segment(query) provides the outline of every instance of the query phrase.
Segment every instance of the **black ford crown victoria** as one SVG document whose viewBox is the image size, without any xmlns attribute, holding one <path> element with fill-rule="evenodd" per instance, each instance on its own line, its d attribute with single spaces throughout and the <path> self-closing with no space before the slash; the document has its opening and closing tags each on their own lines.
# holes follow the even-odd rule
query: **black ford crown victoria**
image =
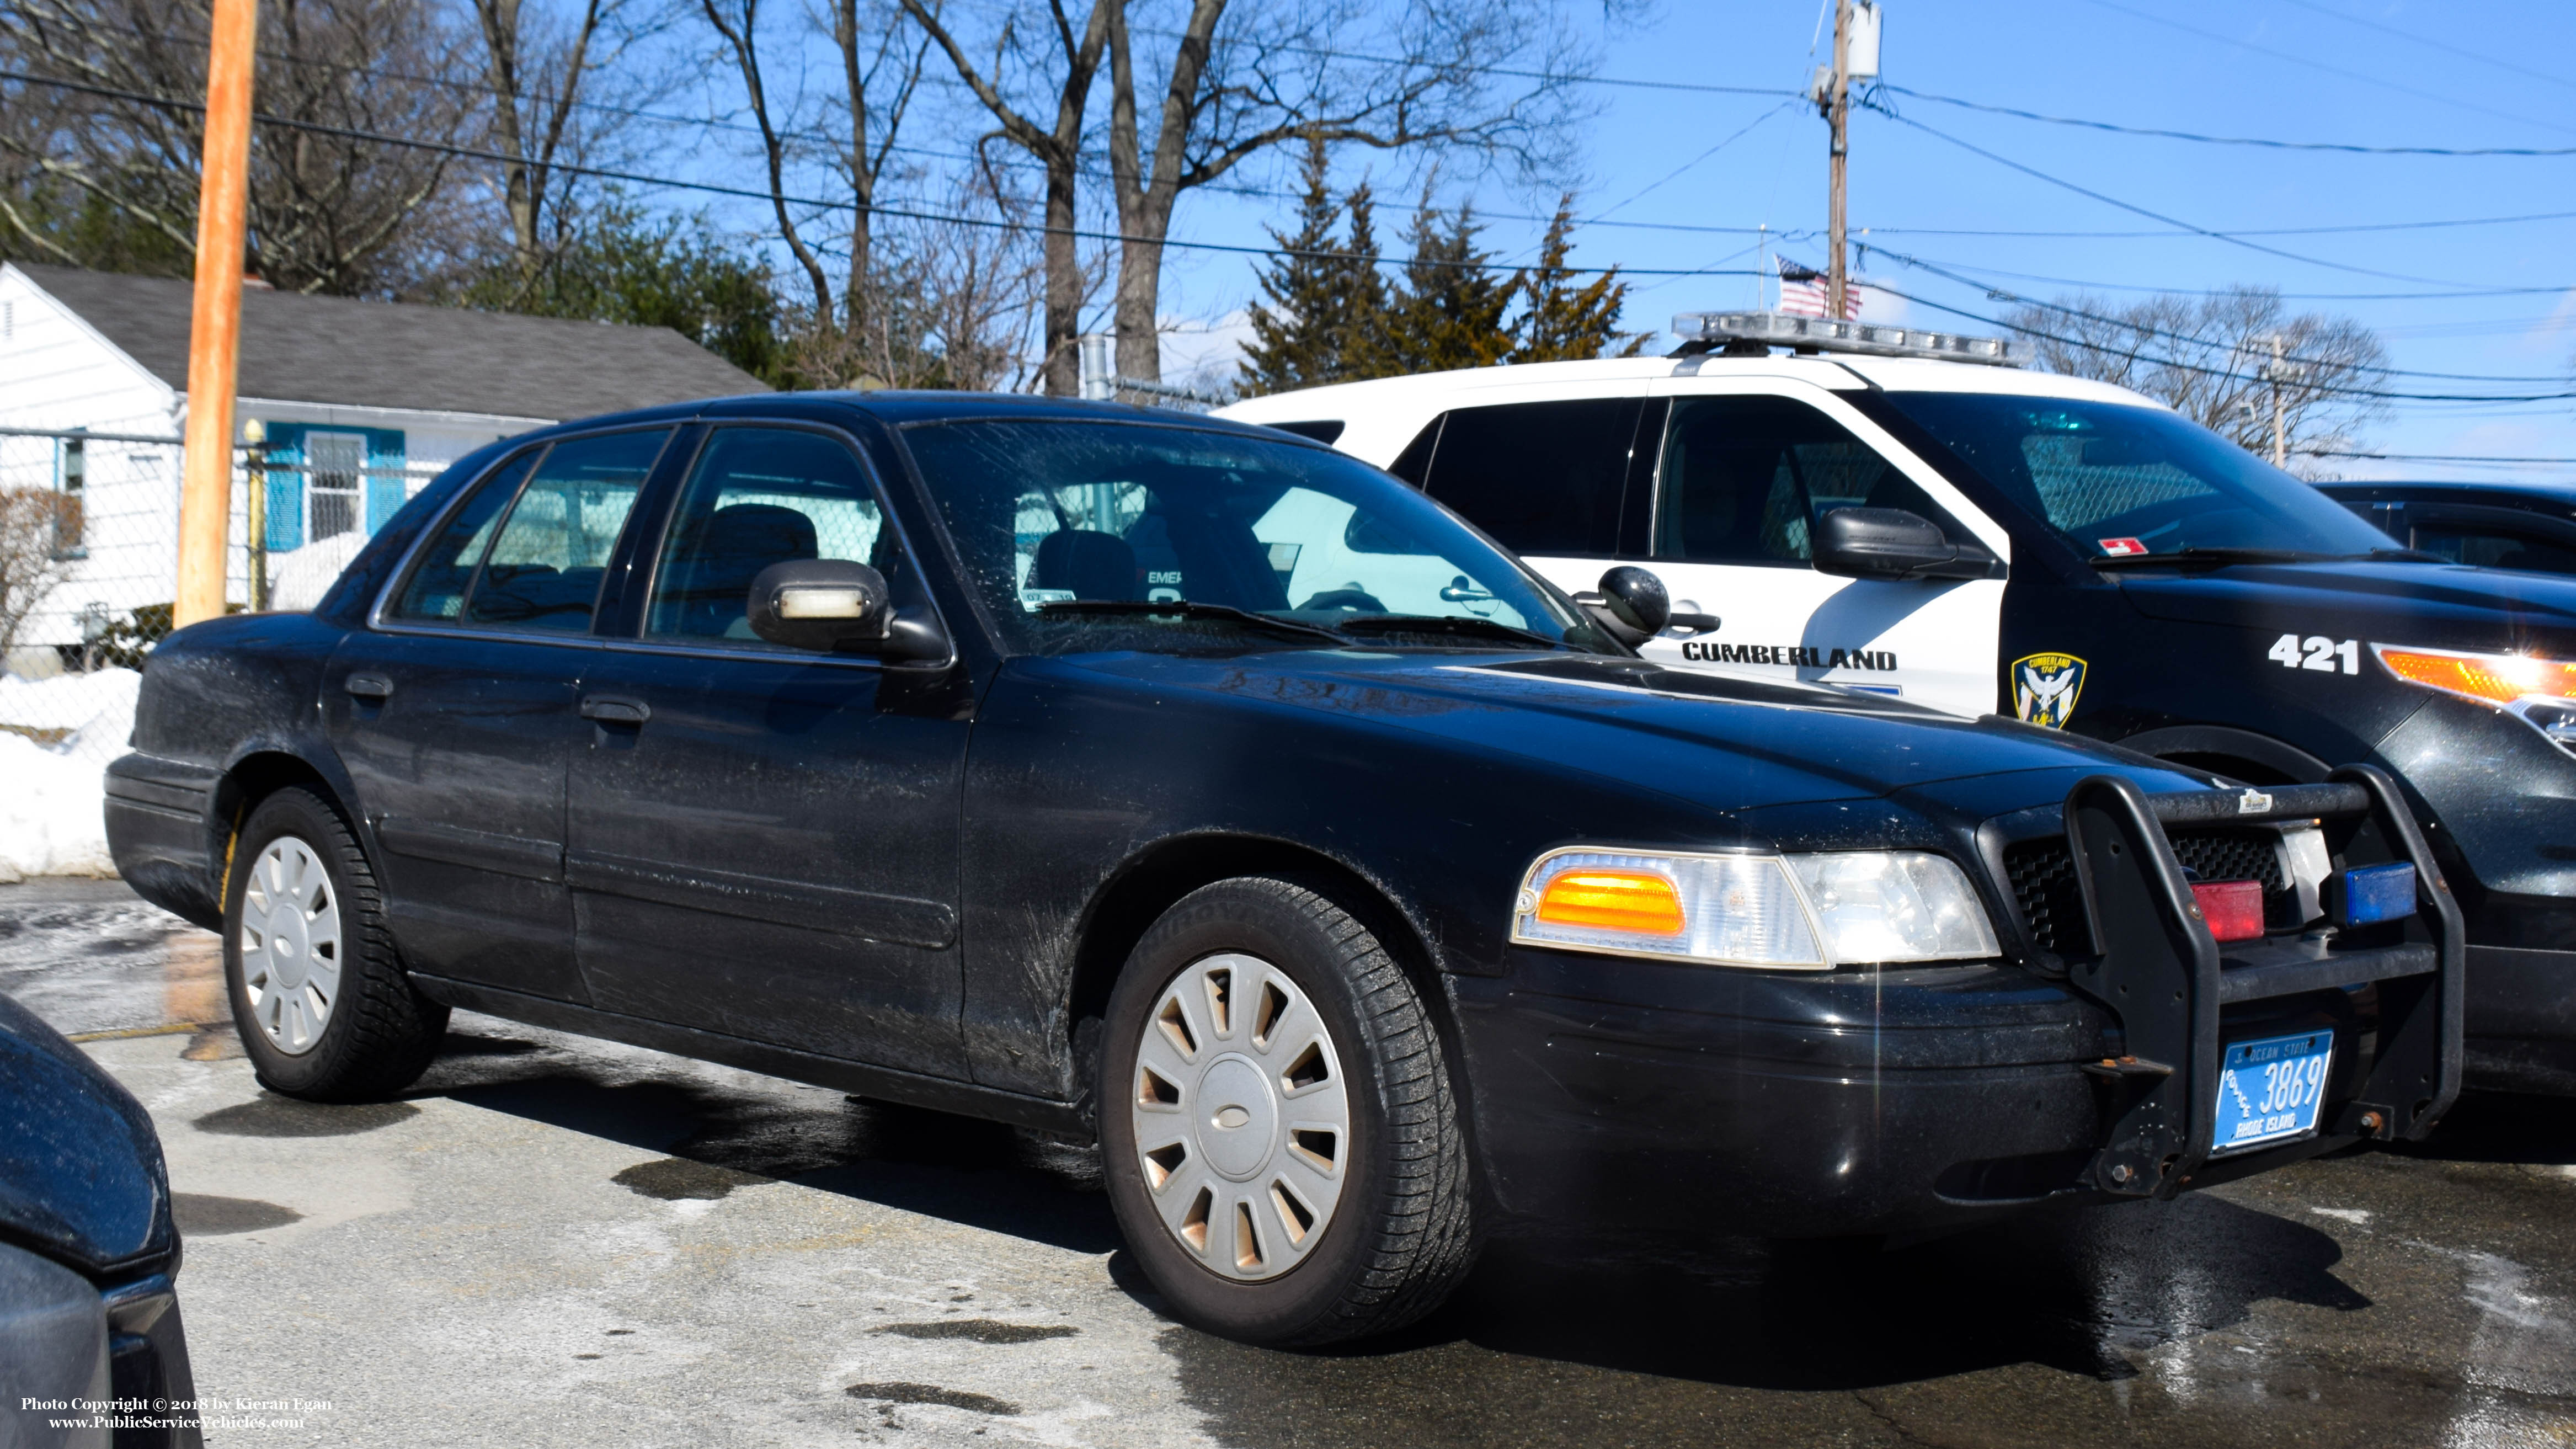
<svg viewBox="0 0 2576 1449">
<path fill-rule="evenodd" d="M 1141 1267 L 1185 1317 L 1246 1339 L 1312 1343 L 1390 1328 L 1437 1303 L 1495 1221 L 1568 1215 L 1778 1235 L 1919 1233 L 2052 1201 L 2173 1194 L 2361 1139 L 2422 1136 L 2451 1101 L 2459 1069 L 2459 914 L 2382 775 L 2251 793 L 2022 725 L 1951 720 L 1896 701 L 1665 670 L 1632 654 L 1667 613 L 1650 576 L 1575 603 L 1423 496 L 1349 457 L 1268 429 L 1029 399 L 885 395 L 736 399 L 551 428 L 469 457 L 391 520 L 312 615 L 237 616 L 173 634 L 147 668 L 133 752 L 111 769 L 109 828 L 119 867 L 146 896 L 222 931 L 235 1014 L 262 1080 L 280 1092 L 336 1099 L 400 1090 L 429 1060 L 450 1006 L 616 1038 L 893 1099 L 1100 1139 L 1114 1206 Z"/>
</svg>

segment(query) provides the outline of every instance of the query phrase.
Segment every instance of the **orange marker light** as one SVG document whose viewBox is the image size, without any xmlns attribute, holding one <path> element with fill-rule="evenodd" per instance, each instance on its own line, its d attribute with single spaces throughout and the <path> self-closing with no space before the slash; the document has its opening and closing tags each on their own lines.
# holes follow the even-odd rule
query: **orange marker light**
<svg viewBox="0 0 2576 1449">
<path fill-rule="evenodd" d="M 1552 925 L 1678 937 L 1686 927 L 1683 909 L 1674 882 L 1660 875 L 1647 872 L 1578 867 L 1553 877 L 1544 888 L 1536 912 L 1538 921 Z"/>
<path fill-rule="evenodd" d="M 2519 656 L 2467 656 L 2385 648 L 2379 651 L 2383 663 L 2396 677 L 2414 684 L 2505 705 L 2526 696 L 2576 696 L 2576 665 Z"/>
</svg>

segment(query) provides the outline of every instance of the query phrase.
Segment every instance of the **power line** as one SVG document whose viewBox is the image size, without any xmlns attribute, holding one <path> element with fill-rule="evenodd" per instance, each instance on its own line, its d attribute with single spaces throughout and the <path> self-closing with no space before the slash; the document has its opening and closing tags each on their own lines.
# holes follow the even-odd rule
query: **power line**
<svg viewBox="0 0 2576 1449">
<path fill-rule="evenodd" d="M 2378 301 L 2393 300 L 2435 300 L 2495 296 L 2556 295 L 2571 291 L 2570 286 L 2532 286 L 2504 288 L 2474 288 L 2424 292 L 2318 293 L 2277 293 L 2284 300 Z M 2232 295 L 2238 288 L 2161 287 L 2141 284 L 2098 281 L 2020 272 L 1965 263 L 1943 263 L 1982 275 L 2109 291 L 2139 292 L 2160 295 L 2212 296 Z M 1904 258 L 1904 254 L 1866 240 L 1862 245 L 1890 256 Z M 1985 285 L 1966 278 L 1952 278 L 1973 285 Z M 1929 268 L 1929 261 L 1916 262 Z"/>
<path fill-rule="evenodd" d="M 2348 143 L 2291 141 L 2275 139 L 2222 136 L 2053 115 L 2012 107 L 1932 94 L 1883 83 L 1877 89 L 1917 99 L 1965 109 L 2033 121 L 2113 133 L 2230 146 L 2396 156 L 2561 158 L 2576 155 L 2576 146 L 2549 148 L 2503 147 L 2461 148 L 2414 146 L 2377 146 Z"/>
<path fill-rule="evenodd" d="M 565 163 L 551 163 L 552 170 L 645 186 L 699 192 L 765 202 L 780 200 L 792 206 L 1008 231 L 1065 235 L 1080 240 L 1108 242 L 1149 241 L 1166 248 L 1233 254 L 1349 261 L 1364 260 L 1383 266 L 1481 267 L 1488 263 L 1364 255 L 1346 252 L 1148 238 L 1120 232 L 1070 228 L 860 203 L 846 199 L 772 195 L 767 191 Z M 254 113 L 253 120 L 260 125 L 506 165 L 530 164 L 503 153 L 439 142 L 432 142 Z M 190 111 L 203 111 L 204 103 L 11 71 L 0 71 L 0 81 L 39 85 Z M 1633 269 L 1614 265 L 1610 267 L 1566 266 L 1559 270 L 1576 275 L 1670 276 L 1755 275 L 1753 269 Z"/>
<path fill-rule="evenodd" d="M 2311 0 L 2285 0 L 2289 4 L 2334 18 L 2349 24 L 2378 31 L 2416 44 L 2428 46 L 2484 64 L 2570 88 L 2576 88 L 2576 81 L 2484 55 L 2440 40 L 2339 11 Z"/>
<path fill-rule="evenodd" d="M 2495 217 L 2282 228 L 2230 228 L 2226 236 L 2277 236 L 2345 234 L 2466 227 L 2576 219 L 2576 210 Z M 2083 230 L 2079 231 L 2028 231 L 1950 228 L 1878 227 L 1870 231 L 1922 235 L 2047 239 L 2154 239 L 2189 233 L 2172 230 L 2138 231 Z"/>
<path fill-rule="evenodd" d="M 1906 117 L 1881 104 L 1871 106 L 1893 120 L 2015 171 L 2114 207 L 2238 247 L 2310 265 L 2387 279 L 2438 286 L 2443 284 L 2437 280 L 2338 263 L 2303 255 L 2190 223 L 2119 199 L 2015 161 Z"/>
<path fill-rule="evenodd" d="M 2280 360 L 2305 366 L 2350 367 L 2355 371 L 2391 376 L 2414 376 L 2442 380 L 2523 383 L 2556 383 L 2564 380 L 2562 376 L 2526 376 L 2455 374 L 2359 364 L 2292 354 Z M 2113 318 L 2062 303 L 2039 300 L 1990 290 L 1987 295 L 1994 300 L 2017 302 L 2049 312 L 2181 342 L 2197 341 L 2187 335 L 2119 318 Z M 1940 265 L 1880 247 L 1880 253 L 1905 264 L 1963 285 L 1982 286 L 1973 277 L 1954 272 Z"/>
<path fill-rule="evenodd" d="M 2268 57 L 2440 103 L 2564 133 L 2576 133 L 2576 128 L 2542 121 L 2459 100 L 2318 61 L 2314 59 L 2199 28 L 2107 0 L 2091 0 L 2096 6 L 2200 38 L 2245 49 Z"/>
<path fill-rule="evenodd" d="M 2524 403 L 2576 399 L 2576 390 L 2524 395 L 2403 393 L 2378 389 L 2311 384 L 2308 390 L 2332 395 L 2391 401 L 2494 403 Z M 1983 314 L 1911 294 L 1877 283 L 1877 289 L 1907 302 L 2002 329 L 2073 346 L 2085 345 L 2078 339 L 2017 326 Z M 2238 378 L 2245 374 L 2171 359 L 2141 354 L 2139 361 L 2211 377 Z"/>
</svg>

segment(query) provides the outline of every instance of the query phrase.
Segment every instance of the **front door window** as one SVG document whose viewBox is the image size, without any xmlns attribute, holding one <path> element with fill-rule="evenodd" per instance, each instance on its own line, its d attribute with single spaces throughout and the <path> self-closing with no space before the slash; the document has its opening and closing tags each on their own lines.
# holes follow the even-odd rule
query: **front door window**
<svg viewBox="0 0 2576 1449">
<path fill-rule="evenodd" d="M 308 541 L 316 542 L 358 530 L 360 523 L 367 453 L 364 435 L 315 431 L 305 435 L 305 453 L 308 472 Z"/>
</svg>

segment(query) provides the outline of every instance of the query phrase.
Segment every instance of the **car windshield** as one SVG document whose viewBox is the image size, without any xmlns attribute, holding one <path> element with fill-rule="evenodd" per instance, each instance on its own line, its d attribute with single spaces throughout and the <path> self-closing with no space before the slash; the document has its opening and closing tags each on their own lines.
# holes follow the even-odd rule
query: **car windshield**
<svg viewBox="0 0 2576 1449">
<path fill-rule="evenodd" d="M 1188 650 L 1331 646 L 1362 641 L 1369 647 L 1607 649 L 1607 641 L 1563 597 L 1419 493 L 1347 456 L 1314 447 L 1198 428 L 1108 421 L 968 421 L 912 427 L 904 433 L 962 557 L 968 577 L 1014 651 L 1051 654 L 1103 649 Z"/>
<path fill-rule="evenodd" d="M 2091 560 L 2165 555 L 2355 557 L 2399 548 L 2395 541 L 2305 483 L 2209 430 L 2163 409 L 2132 405 L 1960 392 L 1890 392 L 1887 400 L 2017 505 Z"/>
</svg>

